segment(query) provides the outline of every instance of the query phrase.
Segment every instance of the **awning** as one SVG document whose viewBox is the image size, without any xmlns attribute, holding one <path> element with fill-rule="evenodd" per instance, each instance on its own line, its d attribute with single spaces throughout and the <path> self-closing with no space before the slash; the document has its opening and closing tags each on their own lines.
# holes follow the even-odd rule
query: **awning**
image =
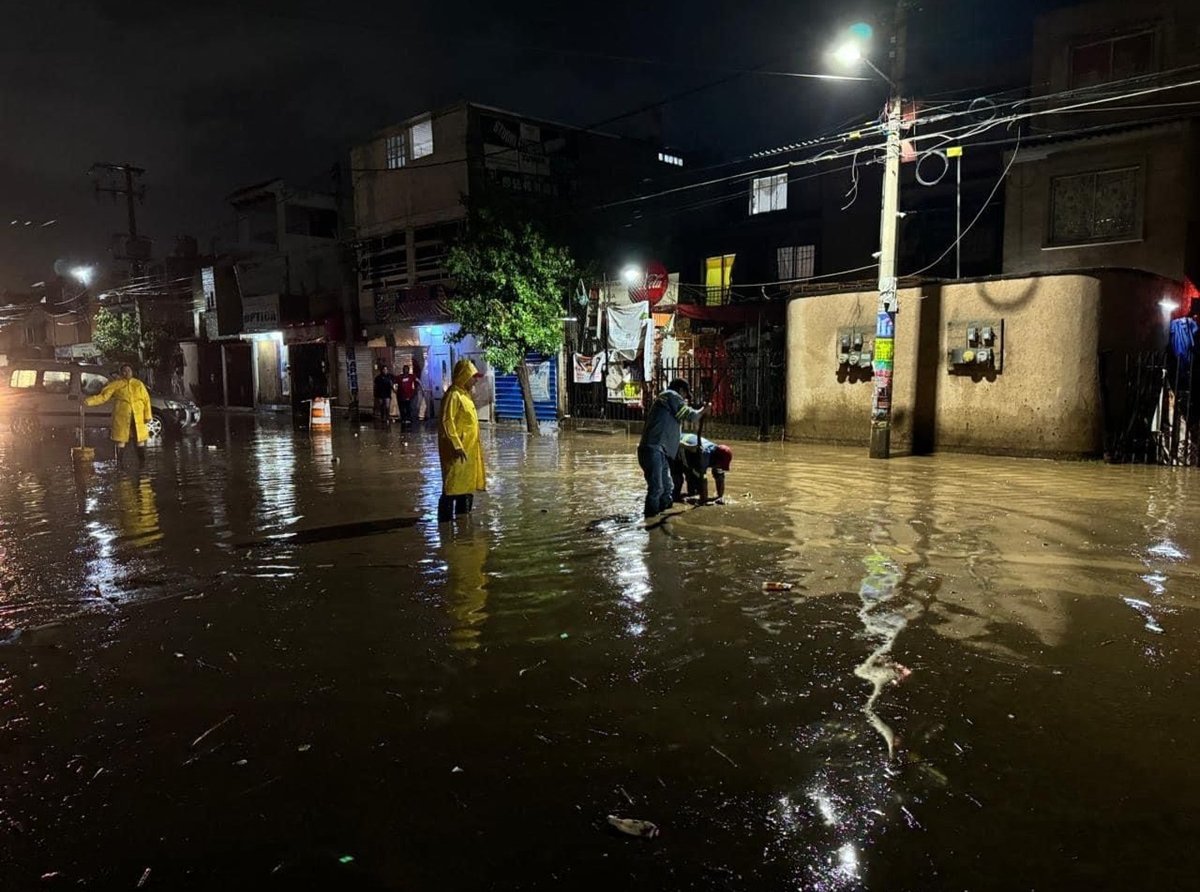
<svg viewBox="0 0 1200 892">
<path fill-rule="evenodd" d="M 386 314 L 380 314 L 380 308 L 377 304 L 377 324 L 423 325 L 450 322 L 452 318 L 448 305 L 444 299 L 432 298 L 434 299 L 395 301 L 386 307 Z"/>
<path fill-rule="evenodd" d="M 684 318 L 727 324 L 757 323 L 761 317 L 764 322 L 783 322 L 786 314 L 786 304 L 781 302 L 760 302 L 751 304 L 736 304 L 716 306 L 706 306 L 691 304 L 679 304 L 676 308 L 676 313 Z"/>
</svg>

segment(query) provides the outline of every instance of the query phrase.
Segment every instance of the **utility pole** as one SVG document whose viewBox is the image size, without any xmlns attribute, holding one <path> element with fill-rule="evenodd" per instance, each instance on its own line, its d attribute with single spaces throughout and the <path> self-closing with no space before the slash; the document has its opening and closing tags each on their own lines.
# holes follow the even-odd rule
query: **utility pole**
<svg viewBox="0 0 1200 892">
<path fill-rule="evenodd" d="M 143 284 L 140 279 L 144 269 L 142 253 L 137 229 L 136 210 L 136 200 L 144 200 L 145 187 L 135 187 L 135 180 L 145 173 L 145 169 L 129 164 L 98 162 L 93 164 L 89 171 L 90 175 L 106 174 L 105 182 L 96 182 L 96 193 L 112 194 L 115 203 L 118 196 L 124 196 L 126 200 L 128 232 L 124 258 L 129 262 L 129 276 L 132 286 L 135 320 L 140 339 L 143 330 L 140 292 Z"/>
<path fill-rule="evenodd" d="M 890 454 L 895 335 L 895 319 L 897 312 L 897 271 L 899 204 L 899 179 L 901 158 L 902 86 L 904 75 L 906 35 L 905 0 L 897 0 L 890 98 L 887 109 L 885 170 L 883 179 L 878 280 L 878 302 L 873 358 L 873 391 L 869 456 L 885 460 Z"/>
</svg>

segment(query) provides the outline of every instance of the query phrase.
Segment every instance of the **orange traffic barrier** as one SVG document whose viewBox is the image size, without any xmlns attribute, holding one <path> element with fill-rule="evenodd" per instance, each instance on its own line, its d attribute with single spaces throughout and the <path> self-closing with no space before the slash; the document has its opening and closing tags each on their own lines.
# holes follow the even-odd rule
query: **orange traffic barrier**
<svg viewBox="0 0 1200 892">
<path fill-rule="evenodd" d="M 329 400 L 325 398 L 318 397 L 313 399 L 310 406 L 310 415 L 309 424 L 310 430 L 331 430 L 332 421 Z"/>
</svg>

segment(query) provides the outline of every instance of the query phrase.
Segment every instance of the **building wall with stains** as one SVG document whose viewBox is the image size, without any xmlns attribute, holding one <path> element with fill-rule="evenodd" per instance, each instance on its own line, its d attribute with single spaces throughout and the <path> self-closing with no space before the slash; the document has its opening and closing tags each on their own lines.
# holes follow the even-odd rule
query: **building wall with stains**
<svg viewBox="0 0 1200 892">
<path fill-rule="evenodd" d="M 902 289 L 896 325 L 893 395 L 892 453 L 926 453 L 941 450 L 1036 456 L 1093 456 L 1103 452 L 1104 411 L 1119 411 L 1120 389 L 1109 370 L 1108 407 L 1102 402 L 1102 352 L 1160 348 L 1166 341 L 1167 319 L 1158 301 L 1179 294 L 1178 283 L 1142 272 L 1107 270 L 1098 272 L 987 280 Z M 839 364 L 839 334 L 848 328 L 874 331 L 876 295 L 873 291 L 808 296 L 790 302 L 788 317 L 787 435 L 791 440 L 861 446 L 867 450 L 873 384 L 868 368 L 856 373 Z M 964 348 L 969 326 L 994 326 L 1001 341 L 999 368 L 951 364 L 950 351 Z"/>
</svg>

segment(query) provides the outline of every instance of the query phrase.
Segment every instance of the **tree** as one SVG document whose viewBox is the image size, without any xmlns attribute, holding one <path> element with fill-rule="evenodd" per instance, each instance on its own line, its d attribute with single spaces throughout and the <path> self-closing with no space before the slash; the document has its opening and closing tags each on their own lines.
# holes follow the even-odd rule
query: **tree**
<svg viewBox="0 0 1200 892">
<path fill-rule="evenodd" d="M 550 243 L 531 222 L 507 222 L 492 210 L 478 209 L 470 213 L 464 238 L 449 251 L 448 268 L 457 286 L 448 306 L 460 326 L 455 341 L 473 335 L 490 366 L 506 374 L 516 371 L 521 387 L 528 431 L 536 436 L 538 429 L 526 356 L 530 352 L 552 354 L 563 344 L 564 296 L 570 294 L 579 273 L 569 249 Z"/>
<path fill-rule="evenodd" d="M 137 320 L 133 314 L 112 312 L 105 307 L 98 311 L 95 319 L 93 335 L 93 343 L 107 361 L 137 366 L 140 360 L 142 340 Z"/>
</svg>

